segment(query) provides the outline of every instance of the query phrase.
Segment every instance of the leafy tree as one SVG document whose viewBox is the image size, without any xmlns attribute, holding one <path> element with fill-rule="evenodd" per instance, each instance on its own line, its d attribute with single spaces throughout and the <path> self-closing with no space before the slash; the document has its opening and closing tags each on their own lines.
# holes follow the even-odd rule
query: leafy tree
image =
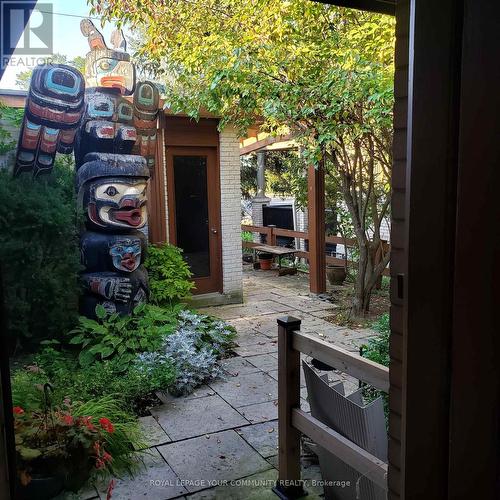
<svg viewBox="0 0 500 500">
<path fill-rule="evenodd" d="M 85 69 L 85 58 L 78 56 L 72 60 L 68 60 L 67 55 L 57 53 L 47 58 L 47 63 L 60 64 L 65 64 L 73 67 L 77 69 L 83 74 Z M 33 69 L 29 69 L 16 74 L 16 86 L 21 89 L 25 90 L 29 89 L 30 82 L 33 71 Z"/>
<path fill-rule="evenodd" d="M 129 24 L 141 33 L 138 53 L 147 58 L 166 84 L 166 103 L 172 109 L 197 118 L 202 107 L 221 117 L 221 126 L 231 122 L 244 134 L 248 127 L 258 121 L 262 129 L 277 135 L 293 132 L 303 148 L 304 160 L 320 168 L 325 168 L 342 193 L 342 204 L 348 211 L 359 248 L 359 261 L 353 312 L 360 314 L 368 310 L 372 289 L 389 261 L 389 254 L 383 254 L 380 263 L 376 264 L 375 256 L 381 252 L 380 227 L 388 212 L 390 195 L 394 23 L 391 17 L 345 9 L 306 0 L 257 0 L 250 2 L 235 0 L 188 0 L 157 2 L 153 0 L 90 0 L 95 14 Z"/>
</svg>

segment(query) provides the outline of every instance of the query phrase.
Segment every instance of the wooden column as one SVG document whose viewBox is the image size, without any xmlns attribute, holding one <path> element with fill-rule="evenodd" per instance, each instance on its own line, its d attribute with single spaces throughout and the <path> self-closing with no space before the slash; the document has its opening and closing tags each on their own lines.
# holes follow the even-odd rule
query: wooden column
<svg viewBox="0 0 500 500">
<path fill-rule="evenodd" d="M 149 239 L 151 243 L 162 243 L 167 241 L 167 233 L 165 179 L 165 169 L 164 158 L 165 152 L 164 147 L 163 135 L 165 131 L 165 117 L 163 111 L 159 110 L 156 153 L 154 170 L 149 182 L 148 197 Z"/>
<path fill-rule="evenodd" d="M 311 165 L 308 168 L 308 219 L 309 253 L 310 291 L 317 294 L 326 292 L 326 267 L 325 244 L 325 184 L 324 167 L 321 163 L 317 168 Z"/>
<path fill-rule="evenodd" d="M 293 331 L 300 330 L 301 320 L 290 316 L 277 318 L 278 328 L 278 422 L 279 468 L 278 480 L 274 491 L 281 498 L 299 498 L 305 494 L 300 477 L 301 473 L 300 460 L 300 432 L 292 424 L 292 410 L 300 407 L 300 352 L 293 349 L 292 344 Z"/>
</svg>

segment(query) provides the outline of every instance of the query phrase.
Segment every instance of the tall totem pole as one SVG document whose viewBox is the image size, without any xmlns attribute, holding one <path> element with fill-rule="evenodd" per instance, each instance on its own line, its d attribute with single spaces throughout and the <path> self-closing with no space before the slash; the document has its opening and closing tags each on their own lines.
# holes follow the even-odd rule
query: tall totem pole
<svg viewBox="0 0 500 500">
<path fill-rule="evenodd" d="M 147 225 L 147 192 L 148 180 L 154 168 L 157 130 L 158 90 L 152 82 L 135 83 L 135 69 L 126 50 L 126 43 L 121 31 L 115 31 L 111 38 L 113 49 L 107 47 L 103 37 L 90 20 L 86 19 L 81 22 L 81 31 L 88 39 L 90 50 L 86 57 L 85 76 L 73 68 L 63 65 L 46 65 L 35 67 L 30 87 L 17 152 L 14 175 L 32 171 L 34 176 L 51 172 L 56 153 L 70 153 L 75 151 L 77 202 L 85 217 L 85 228 L 81 231 L 80 246 L 84 270 L 81 275 L 84 291 L 80 307 L 81 313 L 94 319 L 99 303 L 110 313 L 129 314 L 135 306 L 147 300 L 148 294 L 147 274 L 143 265 L 146 247 L 146 237 L 142 231 Z"/>
</svg>

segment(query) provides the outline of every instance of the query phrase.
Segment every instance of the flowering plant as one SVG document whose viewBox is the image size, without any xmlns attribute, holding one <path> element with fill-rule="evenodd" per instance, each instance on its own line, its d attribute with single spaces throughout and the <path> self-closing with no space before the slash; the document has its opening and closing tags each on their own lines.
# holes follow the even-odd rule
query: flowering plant
<svg viewBox="0 0 500 500">
<path fill-rule="evenodd" d="M 62 406 L 53 408 L 48 403 L 43 410 L 26 411 L 20 406 L 13 407 L 18 473 L 20 483 L 25 486 L 30 482 L 33 474 L 61 477 L 66 488 L 75 491 L 79 489 L 88 478 L 92 470 L 107 470 L 111 465 L 113 458 L 106 448 L 106 434 L 114 433 L 114 424 L 108 419 L 103 417 L 96 419 L 91 416 L 75 416 L 70 400 L 65 400 Z M 47 400 L 48 384 L 44 388 Z"/>
</svg>

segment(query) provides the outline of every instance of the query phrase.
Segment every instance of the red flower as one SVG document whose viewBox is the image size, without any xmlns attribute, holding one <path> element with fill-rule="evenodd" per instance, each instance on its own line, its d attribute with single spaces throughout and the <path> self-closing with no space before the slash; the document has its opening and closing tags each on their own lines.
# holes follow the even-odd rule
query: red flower
<svg viewBox="0 0 500 500">
<path fill-rule="evenodd" d="M 13 406 L 13 413 L 19 415 L 23 414 L 24 413 L 24 409 L 19 406 L 15 406 L 14 408 Z"/>
<path fill-rule="evenodd" d="M 91 421 L 92 420 L 92 416 L 81 417 L 81 423 L 90 430 L 95 430 L 95 428 Z"/>
<path fill-rule="evenodd" d="M 100 445 L 98 441 L 96 441 L 93 446 L 94 448 L 95 453 L 99 456 L 100 454 Z"/>
<path fill-rule="evenodd" d="M 102 456 L 102 459 L 106 462 L 110 462 L 112 459 L 111 453 L 110 455 L 109 453 L 105 451 Z"/>
<path fill-rule="evenodd" d="M 105 463 L 101 458 L 97 458 L 96 460 L 96 464 L 95 465 L 96 469 L 103 469 L 105 467 Z"/>
<path fill-rule="evenodd" d="M 101 426 L 105 431 L 109 433 L 113 433 L 114 431 L 114 427 L 110 420 L 104 417 L 99 419 L 99 422 Z"/>
<path fill-rule="evenodd" d="M 73 425 L 74 423 L 74 418 L 70 415 L 63 415 L 62 418 L 61 418 L 64 423 L 68 425 Z"/>
</svg>

